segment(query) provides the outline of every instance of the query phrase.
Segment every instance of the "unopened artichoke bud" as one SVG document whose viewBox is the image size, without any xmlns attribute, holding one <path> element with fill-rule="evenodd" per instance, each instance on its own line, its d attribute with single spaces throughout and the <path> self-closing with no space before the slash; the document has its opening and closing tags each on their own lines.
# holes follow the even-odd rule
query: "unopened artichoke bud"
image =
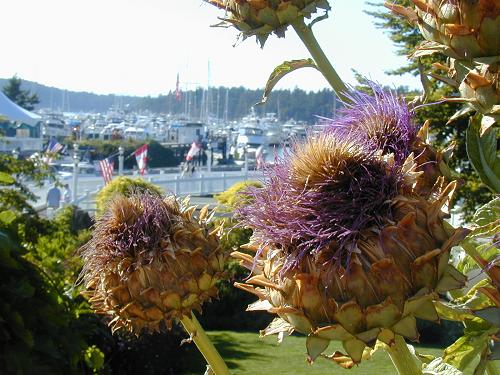
<svg viewBox="0 0 500 375">
<path fill-rule="evenodd" d="M 194 207 L 187 207 L 187 202 L 180 203 L 172 196 L 165 198 L 149 193 L 137 193 L 127 197 L 120 195 L 111 200 L 108 209 L 96 222 L 92 238 L 82 249 L 84 264 L 82 275 L 92 309 L 111 318 L 110 324 L 113 332 L 121 328 L 137 334 L 144 330 L 150 332 L 172 327 L 172 321 L 190 315 L 193 309 L 200 311 L 203 303 L 217 296 L 216 282 L 222 277 L 226 254 L 220 249 L 218 237 L 220 228 L 210 229 L 208 223 L 211 217 L 206 206 L 201 210 L 198 218 L 193 217 Z"/>
<path fill-rule="evenodd" d="M 395 12 L 405 17 L 411 22 L 418 26 L 423 36 L 427 41 L 420 46 L 417 55 L 427 54 L 438 51 L 456 59 L 472 59 L 481 57 L 496 56 L 500 55 L 500 40 L 497 33 L 500 28 L 500 4 L 498 0 L 482 0 L 478 1 L 462 0 L 412 0 L 415 6 L 414 10 L 386 2 L 386 6 Z"/>
<path fill-rule="evenodd" d="M 436 161 L 437 154 L 425 144 L 425 129 L 419 133 L 411 121 L 411 112 L 393 95 L 377 89 L 372 98 L 363 93 L 351 93 L 352 105 L 323 132 L 309 137 L 304 143 L 295 144 L 287 155 L 266 171 L 268 177 L 263 188 L 255 188 L 248 192 L 253 198 L 248 205 L 238 210 L 239 219 L 254 231 L 250 243 L 243 247 L 254 253 L 234 252 L 233 256 L 252 272 L 252 276 L 238 287 L 254 294 L 260 299 L 247 310 L 264 310 L 278 316 L 262 333 L 286 335 L 295 330 L 308 336 L 306 344 L 309 362 L 323 355 L 346 367 L 362 361 L 365 348 L 373 346 L 377 340 L 392 345 L 397 334 L 412 340 L 418 340 L 416 318 L 439 321 L 433 302 L 439 294 L 463 286 L 465 279 L 448 261 L 450 249 L 466 235 L 465 229 L 452 229 L 443 221 L 447 216 L 441 209 L 451 200 L 457 182 L 447 182 L 436 167 L 433 178 L 428 179 L 424 167 Z M 328 356 L 327 349 L 331 340 L 341 341 L 347 354 L 337 353 Z"/>
<path fill-rule="evenodd" d="M 234 25 L 242 34 L 243 38 L 255 35 L 262 47 L 271 33 L 275 34 L 279 37 L 284 37 L 285 31 L 289 25 L 298 19 L 303 18 L 309 18 L 320 9 L 329 10 L 330 8 L 327 0 L 205 0 L 205 1 L 227 11 L 227 15 L 223 20 L 225 24 Z"/>
</svg>

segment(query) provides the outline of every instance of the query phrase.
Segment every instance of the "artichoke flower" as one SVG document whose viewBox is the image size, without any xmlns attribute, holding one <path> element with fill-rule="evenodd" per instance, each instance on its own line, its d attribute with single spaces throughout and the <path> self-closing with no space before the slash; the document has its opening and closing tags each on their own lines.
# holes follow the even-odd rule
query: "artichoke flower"
<svg viewBox="0 0 500 375">
<path fill-rule="evenodd" d="M 395 12 L 404 16 L 411 22 L 418 25 L 422 35 L 427 41 L 418 48 L 423 52 L 437 51 L 442 52 L 452 58 L 459 59 L 472 59 L 500 55 L 500 39 L 498 31 L 500 27 L 500 3 L 496 0 L 481 0 L 477 1 L 463 0 L 412 0 L 415 6 L 415 10 L 392 4 L 386 2 L 386 6 Z"/>
<path fill-rule="evenodd" d="M 412 57 L 418 57 L 438 52 L 442 53 L 451 58 L 447 67 L 438 66 L 448 72 L 447 76 L 432 74 L 433 77 L 451 85 L 459 90 L 461 98 L 448 99 L 449 101 L 464 102 L 471 108 L 489 117 L 489 122 L 498 121 L 500 117 L 500 2 L 496 0 L 482 0 L 478 1 L 460 0 L 412 0 L 416 9 L 407 8 L 386 2 L 387 7 L 396 13 L 406 18 L 412 23 L 418 26 L 422 35 L 426 40 L 417 47 Z"/>
<path fill-rule="evenodd" d="M 197 219 L 193 218 L 194 207 L 187 207 L 187 202 L 180 203 L 172 195 L 164 199 L 158 194 L 142 192 L 128 196 L 118 195 L 110 201 L 107 211 L 97 220 L 92 238 L 82 249 L 84 264 L 82 275 L 92 309 L 111 318 L 109 323 L 113 332 L 122 328 L 139 335 L 142 331 L 151 332 L 171 327 L 173 320 L 190 316 L 193 309 L 200 311 L 203 303 L 217 296 L 216 282 L 223 276 L 223 269 L 226 256 L 219 247 L 218 234 L 219 228 L 209 229 L 208 224 L 210 217 L 207 207 L 202 209 Z"/>
<path fill-rule="evenodd" d="M 244 225 L 254 229 L 251 241 L 243 247 L 253 253 L 235 252 L 231 255 L 252 272 L 251 278 L 235 286 L 257 295 L 258 301 L 248 306 L 248 310 L 265 310 L 277 316 L 261 335 L 279 334 L 281 338 L 294 330 L 307 335 L 306 346 L 310 363 L 322 355 L 347 368 L 362 360 L 364 351 L 378 340 L 391 346 L 399 336 L 417 341 L 416 318 L 439 321 L 433 302 L 440 293 L 463 286 L 465 277 L 448 263 L 450 249 L 466 235 L 466 229 L 452 229 L 443 222 L 447 215 L 441 209 L 449 201 L 456 187 L 456 182 L 447 182 L 439 167 L 444 157 L 425 143 L 426 126 L 419 133 L 411 121 L 411 113 L 404 102 L 374 86 L 374 96 L 356 92 L 349 94 L 353 104 L 346 108 L 341 118 L 332 122 L 322 133 L 313 135 L 303 143 L 295 144 L 285 157 L 266 171 L 267 177 L 264 187 L 251 189 L 252 203 L 239 209 L 238 214 Z M 325 352 L 331 340 L 341 341 L 347 354 L 336 352 L 330 355 Z"/>
<path fill-rule="evenodd" d="M 327 0 L 205 0 L 205 1 L 227 11 L 227 17 L 222 20 L 227 25 L 232 25 L 238 29 L 244 38 L 255 35 L 262 47 L 271 33 L 275 34 L 279 37 L 284 37 L 285 31 L 289 25 L 299 19 L 308 18 L 319 9 L 329 10 L 330 8 Z"/>
</svg>

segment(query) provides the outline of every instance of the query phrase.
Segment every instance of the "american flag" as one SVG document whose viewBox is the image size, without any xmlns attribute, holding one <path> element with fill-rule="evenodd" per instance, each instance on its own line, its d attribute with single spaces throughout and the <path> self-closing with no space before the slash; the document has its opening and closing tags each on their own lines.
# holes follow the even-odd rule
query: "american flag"
<svg viewBox="0 0 500 375">
<path fill-rule="evenodd" d="M 141 175 L 144 175 L 147 166 L 147 162 L 148 144 L 144 144 L 144 145 L 135 150 L 133 154 L 135 155 L 138 166 L 139 171 Z"/>
<path fill-rule="evenodd" d="M 57 141 L 54 137 L 51 137 L 48 142 L 47 146 L 43 160 L 46 164 L 50 164 L 52 161 L 55 155 L 59 153 L 64 147 L 63 145 L 58 142 Z"/>
<path fill-rule="evenodd" d="M 62 144 L 58 143 L 56 139 L 53 137 L 51 137 L 47 146 L 46 153 L 57 153 L 62 150 L 64 146 Z"/>
<path fill-rule="evenodd" d="M 114 165 L 113 160 L 112 158 L 106 158 L 104 159 L 99 161 L 100 170 L 105 184 L 106 186 L 112 180 L 113 176 Z"/>
</svg>

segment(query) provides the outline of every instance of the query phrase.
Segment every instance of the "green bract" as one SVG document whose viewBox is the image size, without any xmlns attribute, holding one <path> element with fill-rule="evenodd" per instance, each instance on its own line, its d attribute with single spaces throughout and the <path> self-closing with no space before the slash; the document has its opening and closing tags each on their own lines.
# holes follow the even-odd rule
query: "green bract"
<svg viewBox="0 0 500 375">
<path fill-rule="evenodd" d="M 284 37 L 285 31 L 289 25 L 300 19 L 308 18 L 319 9 L 329 10 L 330 8 L 327 0 L 229 0 L 204 0 L 207 2 L 218 7 L 226 10 L 226 17 L 223 18 L 223 25 L 233 25 L 239 30 L 244 38 L 255 35 L 261 46 L 264 45 L 269 35 L 273 33 L 280 37 Z"/>
</svg>

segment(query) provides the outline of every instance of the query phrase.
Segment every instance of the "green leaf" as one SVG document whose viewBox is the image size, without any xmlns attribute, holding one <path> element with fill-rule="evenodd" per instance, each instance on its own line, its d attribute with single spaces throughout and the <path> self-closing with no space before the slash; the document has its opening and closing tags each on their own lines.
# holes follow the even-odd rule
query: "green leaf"
<svg viewBox="0 0 500 375">
<path fill-rule="evenodd" d="M 446 363 L 450 364 L 460 370 L 462 370 L 469 365 L 474 358 L 481 352 L 482 352 L 487 344 L 488 336 L 487 332 L 476 336 L 471 334 L 462 336 L 450 346 L 445 349 L 443 359 Z"/>
<path fill-rule="evenodd" d="M 484 226 L 496 221 L 500 218 L 500 198 L 496 197 L 486 204 L 481 207 L 475 212 L 473 217 L 472 222 L 480 226 Z"/>
<path fill-rule="evenodd" d="M 456 321 L 463 321 L 466 319 L 472 319 L 475 317 L 472 313 L 471 309 L 466 306 L 462 305 L 457 305 L 452 303 L 441 301 L 435 301 L 434 304 L 439 317 L 447 320 Z"/>
<path fill-rule="evenodd" d="M 306 67 L 309 67 L 317 69 L 317 67 L 313 60 L 309 58 L 310 59 L 293 60 L 284 62 L 280 65 L 276 67 L 270 75 L 267 82 L 265 87 L 263 96 L 260 102 L 256 103 L 256 105 L 265 104 L 272 90 L 279 80 L 289 73 L 298 69 Z"/>
<path fill-rule="evenodd" d="M 16 218 L 17 217 L 15 213 L 11 211 L 3 211 L 1 212 L 0 213 L 0 222 L 7 226 L 11 224 Z"/>
<path fill-rule="evenodd" d="M 500 193 L 500 158 L 497 154 L 497 143 L 495 129 L 491 128 L 487 129 L 481 137 L 481 125 L 480 116 L 475 116 L 470 119 L 469 126 L 466 133 L 466 143 L 467 153 L 471 163 L 479 175 L 483 183 L 489 187 L 495 193 Z"/>
<path fill-rule="evenodd" d="M 15 183 L 15 179 L 9 174 L 4 172 L 0 172 L 0 184 L 5 185 L 11 185 Z"/>
<path fill-rule="evenodd" d="M 479 288 L 483 287 L 490 286 L 490 283 L 488 279 L 483 279 L 472 286 L 468 293 L 464 296 L 456 299 L 455 302 L 462 306 L 466 307 L 472 310 L 476 310 L 484 308 L 495 305 L 486 295 L 479 291 Z"/>
</svg>

